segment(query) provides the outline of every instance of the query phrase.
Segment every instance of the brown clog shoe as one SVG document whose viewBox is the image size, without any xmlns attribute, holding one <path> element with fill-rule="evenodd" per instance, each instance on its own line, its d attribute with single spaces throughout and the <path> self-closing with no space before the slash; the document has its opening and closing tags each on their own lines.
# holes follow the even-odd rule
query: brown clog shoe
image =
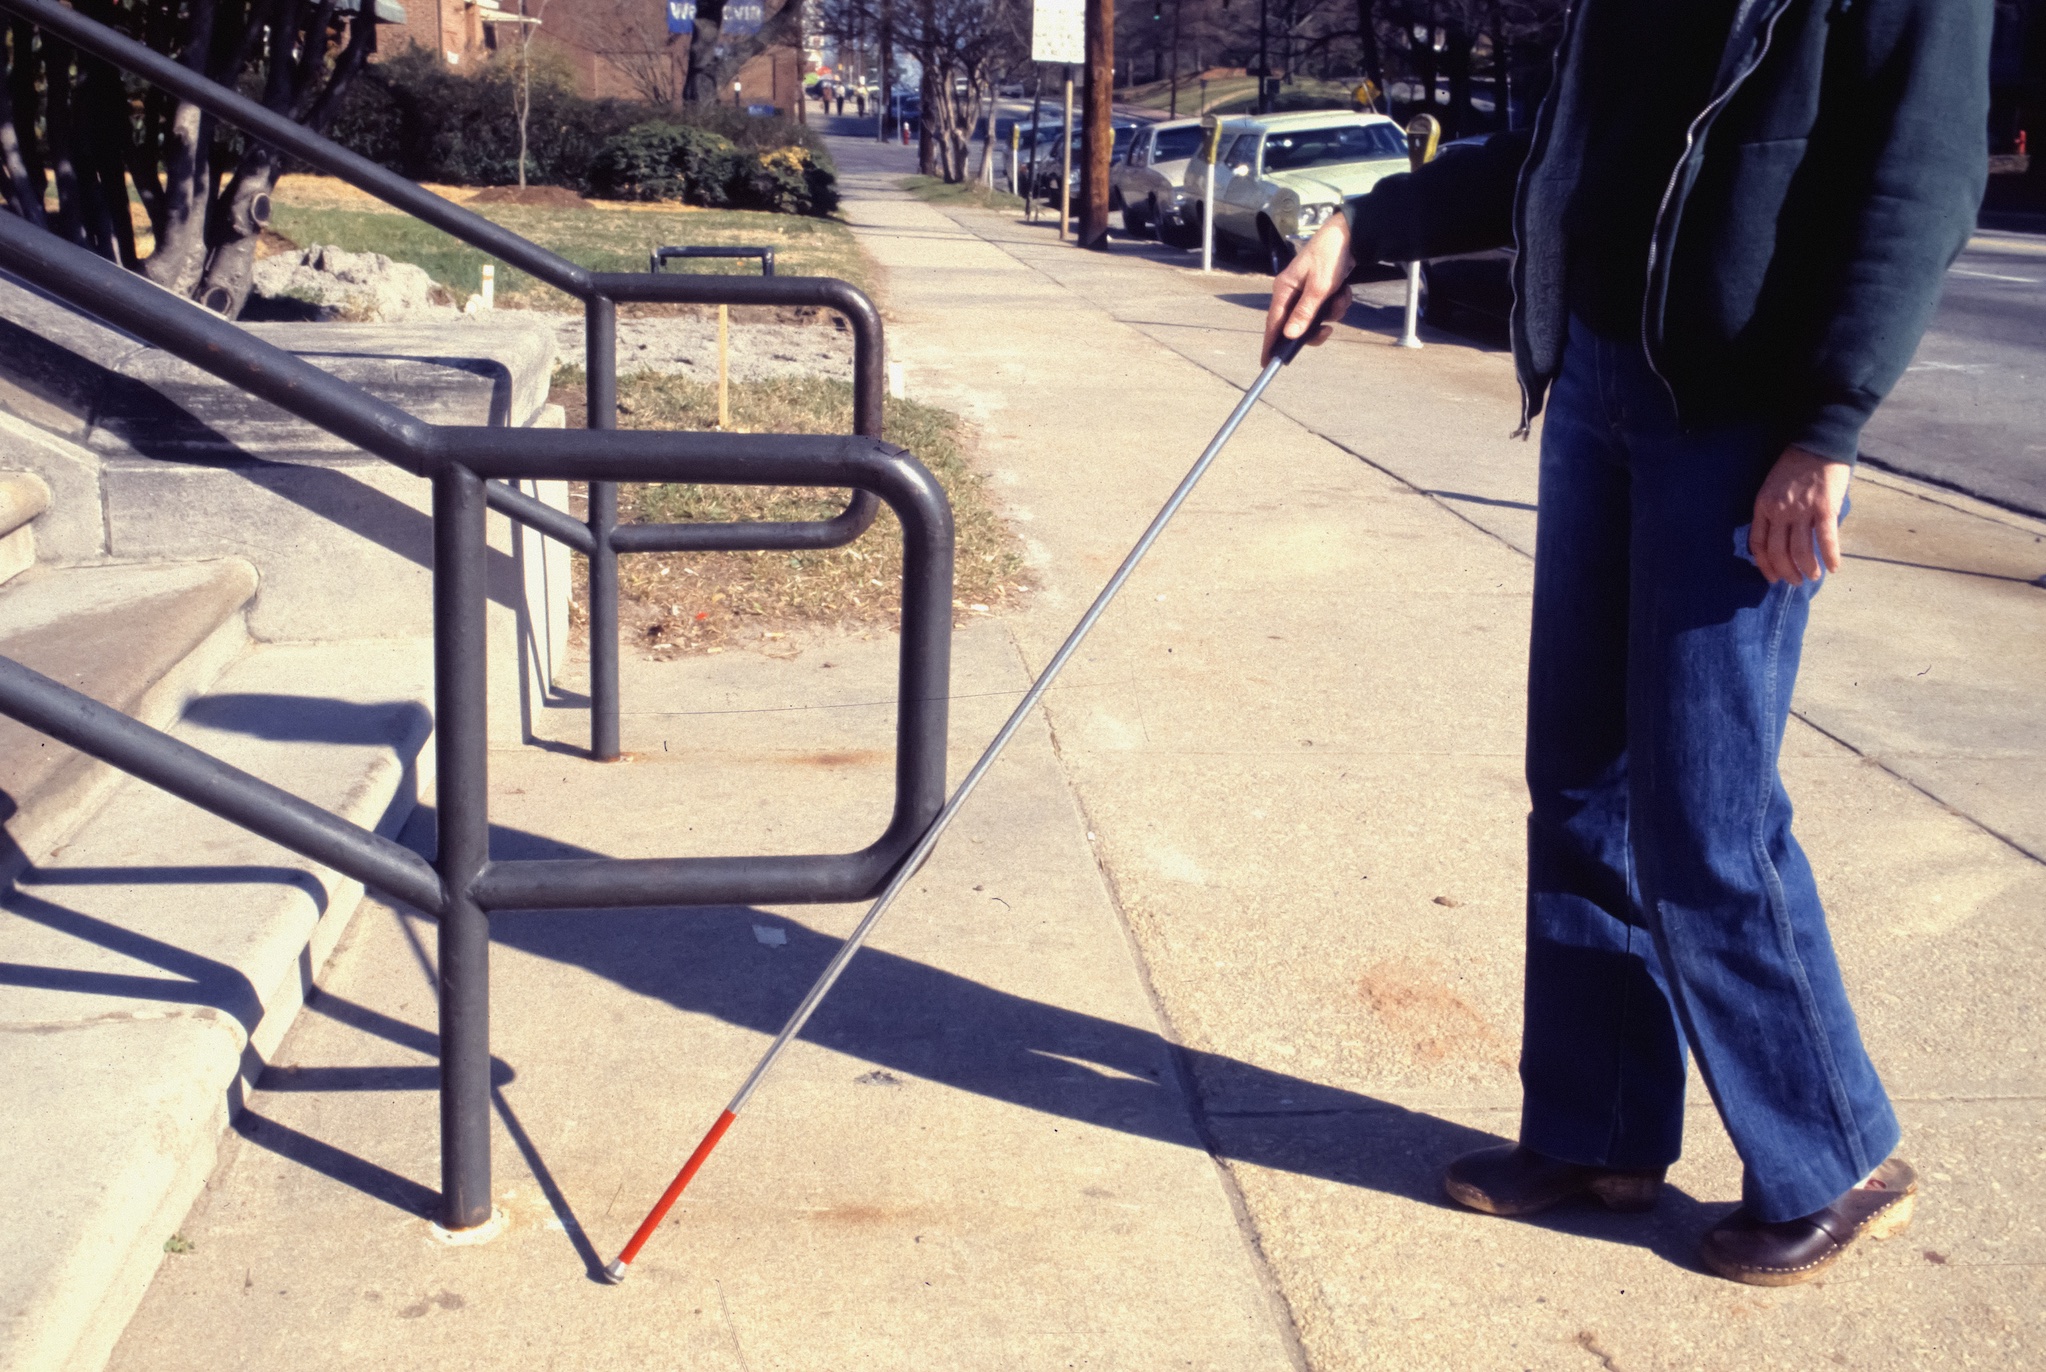
<svg viewBox="0 0 2046 1372">
<path fill-rule="evenodd" d="M 1880 1240 L 1904 1231 L 1912 1218 L 1918 1186 L 1915 1171 L 1901 1159 L 1891 1158 L 1879 1167 L 1868 1182 L 1847 1192 L 1822 1210 L 1795 1220 L 1766 1223 L 1751 1218 L 1744 1208 L 1735 1211 L 1706 1233 L 1701 1254 L 1707 1266 L 1723 1277 L 1747 1284 L 1781 1287 L 1807 1281 L 1837 1262 L 1859 1237 Z"/>
<path fill-rule="evenodd" d="M 1552 1160 L 1519 1144 L 1493 1146 L 1458 1158 L 1446 1169 L 1443 1180 L 1446 1193 L 1459 1204 L 1489 1214 L 1512 1217 L 1537 1213 L 1574 1197 L 1591 1196 L 1616 1212 L 1648 1211 L 1656 1204 L 1666 1169 L 1631 1171 L 1598 1168 Z"/>
</svg>

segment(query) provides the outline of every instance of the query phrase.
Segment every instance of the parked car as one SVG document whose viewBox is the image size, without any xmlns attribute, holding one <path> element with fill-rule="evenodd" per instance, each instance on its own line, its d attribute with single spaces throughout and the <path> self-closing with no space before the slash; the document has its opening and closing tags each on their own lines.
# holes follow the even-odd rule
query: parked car
<svg viewBox="0 0 2046 1372">
<path fill-rule="evenodd" d="M 920 93 L 899 91 L 891 96 L 885 127 L 892 131 L 899 130 L 906 125 L 914 132 L 920 119 L 921 103 Z"/>
<path fill-rule="evenodd" d="M 1111 176 L 1111 208 L 1122 212 L 1125 231 L 1136 237 L 1148 232 L 1164 239 L 1183 229 L 1186 222 L 1184 180 L 1187 164 L 1200 148 L 1203 131 L 1197 118 L 1154 123 L 1135 131 L 1126 156 L 1113 168 Z"/>
<path fill-rule="evenodd" d="M 1059 195 L 1063 167 L 1058 128 L 1040 131 L 1036 186 L 1040 197 L 1054 199 Z M 1111 153 L 1111 170 L 1126 157 L 1133 138 L 1145 125 L 1133 119 L 1117 118 L 1112 123 L 1114 138 Z M 1069 137 L 1076 183 L 1075 204 L 1081 197 L 1080 183 L 1085 173 L 1083 162 L 1084 128 L 1076 122 Z"/>
<path fill-rule="evenodd" d="M 1502 349 L 1510 347 L 1510 319 L 1514 300 L 1511 275 L 1515 252 L 1509 247 L 1427 261 L 1423 265 L 1422 317 L 1431 325 Z M 1437 153 L 1437 161 L 1473 154 L 1494 136 L 1489 134 L 1465 138 L 1443 144 Z"/>
<path fill-rule="evenodd" d="M 1219 244 L 1255 251 L 1273 274 L 1284 268 L 1296 249 L 1349 198 L 1365 193 L 1384 176 L 1408 169 L 1405 134 L 1393 120 L 1381 115 L 1312 111 L 1223 120 L 1221 158 L 1216 167 L 1214 231 Z M 1196 223 L 1207 189 L 1208 166 L 1197 159 L 1189 163 L 1183 183 Z"/>
</svg>

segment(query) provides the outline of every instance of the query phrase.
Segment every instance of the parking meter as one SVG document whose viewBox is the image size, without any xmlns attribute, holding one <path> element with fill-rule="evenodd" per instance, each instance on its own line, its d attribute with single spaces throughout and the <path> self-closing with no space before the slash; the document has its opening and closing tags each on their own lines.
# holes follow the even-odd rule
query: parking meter
<svg viewBox="0 0 2046 1372">
<path fill-rule="evenodd" d="M 1430 114 L 1423 113 L 1410 120 L 1405 129 L 1411 168 L 1417 170 L 1435 157 L 1439 145 L 1441 126 L 1438 120 Z"/>
<path fill-rule="evenodd" d="M 1206 273 L 1212 271 L 1213 243 L 1213 223 L 1222 130 L 1221 118 L 1213 113 L 1202 116 L 1203 139 L 1199 157 L 1205 168 L 1201 232 L 1201 272 Z"/>
<path fill-rule="evenodd" d="M 1434 157 L 1438 149 L 1441 125 L 1433 115 L 1423 113 L 1410 120 L 1405 128 L 1411 169 L 1417 171 Z M 1396 346 L 1419 349 L 1422 345 L 1417 329 L 1422 288 L 1422 266 L 1419 260 L 1407 263 L 1407 291 L 1403 333 Z"/>
</svg>

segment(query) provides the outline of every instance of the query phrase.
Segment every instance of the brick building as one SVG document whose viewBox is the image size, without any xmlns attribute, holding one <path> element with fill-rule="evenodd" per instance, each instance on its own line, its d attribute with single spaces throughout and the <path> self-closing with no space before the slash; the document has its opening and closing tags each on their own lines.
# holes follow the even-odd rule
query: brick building
<svg viewBox="0 0 2046 1372">
<path fill-rule="evenodd" d="M 534 48 L 564 58 L 574 72 L 578 91 L 587 97 L 636 99 L 656 103 L 678 99 L 685 74 L 690 36 L 667 33 L 665 0 L 543 0 L 525 0 L 523 17 L 518 0 L 405 0 L 406 20 L 387 24 L 379 42 L 384 53 L 402 52 L 409 43 L 438 54 L 451 67 L 471 70 L 489 60 L 495 51 L 516 45 L 521 24 L 535 23 Z M 718 94 L 721 103 L 771 104 L 791 115 L 800 112 L 801 56 L 794 48 L 776 48 L 756 55 L 739 71 L 737 93 L 728 87 Z"/>
</svg>

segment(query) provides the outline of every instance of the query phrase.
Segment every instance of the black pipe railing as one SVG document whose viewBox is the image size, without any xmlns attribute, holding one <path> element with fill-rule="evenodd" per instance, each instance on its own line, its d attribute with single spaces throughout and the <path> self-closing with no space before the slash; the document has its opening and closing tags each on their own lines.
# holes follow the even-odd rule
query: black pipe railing
<svg viewBox="0 0 2046 1372">
<path fill-rule="evenodd" d="M 654 249 L 649 256 L 649 271 L 660 274 L 669 260 L 753 258 L 761 261 L 762 277 L 774 277 L 775 271 L 776 249 L 770 246 L 747 246 L 727 245 L 721 246 L 692 245 L 688 246 L 665 246 Z"/>
<path fill-rule="evenodd" d="M 361 156 L 54 0 L 0 0 L 0 6 L 85 52 L 156 85 L 310 167 L 336 177 L 581 301 L 585 312 L 586 424 L 593 431 L 617 428 L 616 309 L 619 303 L 675 303 L 807 307 L 833 310 L 845 318 L 854 336 L 854 432 L 882 438 L 884 342 L 879 315 L 862 291 L 836 279 L 773 276 L 770 249 L 765 278 L 595 273 Z M 689 524 L 622 526 L 633 531 L 620 544 L 615 485 L 593 480 L 588 489 L 586 536 L 568 534 L 562 520 L 492 489 L 484 494 L 490 506 L 583 554 L 589 562 L 591 661 L 591 753 L 601 761 L 620 756 L 620 712 L 617 557 L 618 553 L 842 547 L 866 531 L 878 509 L 872 492 L 856 491 L 838 516 L 801 525 Z M 352 430 L 330 429 L 373 452 Z M 718 255 L 756 255 L 761 249 L 715 250 Z"/>
<path fill-rule="evenodd" d="M 846 283 L 822 279 L 628 275 L 586 272 L 47 0 L 0 0 L 71 44 L 157 82 L 309 163 L 330 171 L 584 298 L 590 343 L 590 423 L 587 430 L 437 426 L 416 418 L 82 248 L 0 212 L 0 262 L 48 293 L 432 483 L 437 843 L 434 862 L 5 658 L 0 658 L 0 712 L 438 919 L 442 1225 L 456 1231 L 490 1220 L 489 912 L 504 909 L 856 901 L 874 895 L 944 803 L 953 549 L 951 509 L 937 480 L 911 456 L 881 441 L 881 322 L 868 299 Z M 488 851 L 487 512 L 493 508 L 583 553 L 591 562 L 593 754 L 617 756 L 616 555 L 628 551 L 819 547 L 849 541 L 868 526 L 880 500 L 896 511 L 905 538 L 895 805 L 876 841 L 855 853 L 756 857 L 491 861 Z M 821 305 L 849 318 L 856 341 L 855 435 L 724 434 L 615 431 L 615 312 L 618 301 Z M 852 489 L 854 498 L 835 520 L 785 524 L 616 525 L 616 483 L 669 481 Z M 502 483 L 528 479 L 587 481 L 591 516 L 585 524 Z"/>
</svg>

